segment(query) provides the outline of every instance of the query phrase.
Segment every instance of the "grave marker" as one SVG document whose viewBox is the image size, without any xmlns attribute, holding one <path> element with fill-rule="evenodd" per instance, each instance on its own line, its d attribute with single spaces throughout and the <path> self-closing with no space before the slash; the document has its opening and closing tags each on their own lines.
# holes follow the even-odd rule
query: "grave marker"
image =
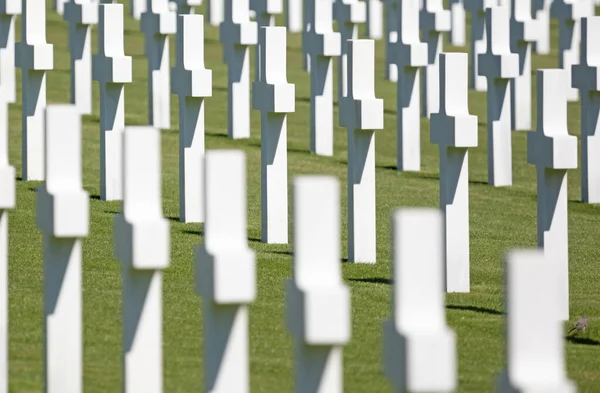
<svg viewBox="0 0 600 393">
<path fill-rule="evenodd" d="M 69 0 L 64 7 L 64 18 L 69 24 L 70 77 L 70 97 L 71 103 L 75 105 L 82 115 L 92 114 L 92 64 L 91 41 L 91 30 L 93 25 L 98 23 L 98 10 L 99 4 L 94 0 Z"/>
<path fill-rule="evenodd" d="M 542 55 L 546 55 L 550 54 L 550 45 L 551 5 L 554 0 L 532 0 L 532 12 L 534 19 L 538 21 L 538 34 L 537 41 L 532 44 L 532 47 L 536 54 Z"/>
<path fill-rule="evenodd" d="M 225 0 L 225 19 L 220 26 L 220 40 L 223 46 L 223 52 L 226 59 L 228 78 L 228 136 L 234 139 L 250 138 L 250 86 L 249 75 L 250 71 L 249 60 L 249 45 L 257 45 L 257 23 L 250 20 L 249 11 L 249 0 L 235 0 L 235 7 L 234 0 Z"/>
<path fill-rule="evenodd" d="M 148 0 L 129 0 L 129 15 L 134 18 L 134 19 L 139 20 L 141 19 L 141 15 L 146 12 L 146 1 Z"/>
<path fill-rule="evenodd" d="M 82 186 L 82 148 L 81 119 L 77 108 L 72 105 L 49 105 L 45 111 L 45 182 L 37 188 L 36 199 L 36 224 L 43 234 L 44 292 L 44 347 L 43 351 L 44 391 L 50 393 L 78 393 L 83 391 L 82 282 L 82 238 L 87 237 L 89 232 L 89 196 Z"/>
<path fill-rule="evenodd" d="M 371 39 L 381 39 L 383 35 L 383 0 L 366 0 L 367 13 L 366 26 L 367 36 Z"/>
<path fill-rule="evenodd" d="M 9 295 L 8 288 L 8 252 L 9 248 L 8 237 L 8 212 L 16 207 L 16 198 L 15 168 L 9 164 L 8 147 L 8 103 L 5 98 L 0 96 L 0 188 L 2 191 L 0 194 L 0 393 L 8 393 L 8 314 L 8 301 Z"/>
<path fill-rule="evenodd" d="M 383 355 L 385 375 L 392 383 L 396 391 L 415 392 L 440 392 L 449 393 L 455 391 L 457 383 L 457 365 L 456 338 L 454 332 L 447 326 L 445 317 L 443 244 L 443 216 L 437 209 L 419 208 L 396 209 L 392 217 L 392 272 L 393 278 L 392 317 L 383 323 Z"/>
<path fill-rule="evenodd" d="M 450 31 L 450 12 L 443 8 L 442 0 L 423 0 L 423 7 L 420 13 L 420 27 L 428 49 L 428 62 L 421 76 L 423 88 L 421 110 L 422 116 L 430 117 L 431 113 L 439 112 L 439 55 L 443 49 L 443 40 L 442 33 Z"/>
<path fill-rule="evenodd" d="M 16 83 L 15 60 L 15 24 L 16 16 L 22 14 L 22 0 L 0 0 L 0 31 L 4 32 L 3 37 L 0 41 L 0 84 L 4 98 L 7 103 L 14 103 L 16 99 Z"/>
<path fill-rule="evenodd" d="M 398 14 L 399 0 L 384 0 L 385 18 L 385 32 L 384 36 L 385 42 L 385 62 L 386 66 L 385 71 L 385 79 L 393 82 L 397 82 L 398 76 L 398 71 L 395 59 L 395 47 L 398 41 Z"/>
<path fill-rule="evenodd" d="M 148 126 L 131 126 L 124 129 L 123 136 L 123 194 L 122 211 L 114 218 L 114 247 L 115 257 L 121 264 L 122 286 L 122 323 L 123 345 L 122 352 L 123 392 L 162 393 L 163 378 L 162 373 L 162 270 L 168 268 L 170 263 L 170 241 L 169 222 L 162 216 L 161 183 L 161 137 L 159 129 Z"/>
<path fill-rule="evenodd" d="M 98 45 L 98 54 L 93 56 L 92 67 L 93 79 L 99 82 L 100 88 L 100 200 L 121 200 L 123 196 L 122 181 L 122 135 L 125 124 L 125 98 L 124 83 L 132 83 L 132 58 L 124 54 L 124 35 L 123 4 L 99 4 Z"/>
<path fill-rule="evenodd" d="M 358 38 L 358 24 L 366 21 L 366 4 L 358 0 L 337 0 L 334 4 L 337 22 L 341 43 L 341 53 L 338 59 L 338 106 L 342 105 L 344 97 L 347 97 L 347 82 L 348 78 L 347 61 L 347 57 L 349 44 L 349 40 Z M 340 114 L 339 119 L 339 124 L 343 126 L 343 118 Z"/>
<path fill-rule="evenodd" d="M 275 15 L 283 13 L 283 0 L 251 0 L 250 4 L 253 11 L 255 12 L 256 16 L 257 31 L 260 36 L 261 27 L 271 26 L 275 26 Z M 261 80 L 260 75 L 261 70 L 260 59 L 261 59 L 260 38 L 255 45 L 255 82 Z M 285 30 L 283 34 L 286 34 Z"/>
<path fill-rule="evenodd" d="M 383 105 L 383 99 L 375 98 L 374 61 L 375 52 L 373 40 L 349 40 L 348 69 L 348 94 L 341 107 L 343 122 L 347 129 L 348 139 L 348 261 L 353 262 L 376 263 L 376 220 L 375 175 L 375 130 L 384 130 Z"/>
<path fill-rule="evenodd" d="M 22 71 L 22 179 L 27 181 L 31 180 L 44 181 L 45 168 L 44 149 L 44 112 L 46 105 L 46 71 L 53 69 L 53 45 L 46 42 L 46 9 L 44 0 L 22 0 L 21 41 L 16 44 L 16 64 Z"/>
<path fill-rule="evenodd" d="M 468 55 L 464 53 L 442 53 L 440 59 L 440 112 L 431 115 L 431 143 L 439 144 L 440 165 L 440 209 L 445 217 L 444 224 L 445 247 L 444 252 L 446 264 L 445 291 L 450 292 L 470 292 L 469 219 L 469 186 L 468 163 L 468 148 L 478 146 L 478 120 L 476 116 L 469 114 L 468 101 Z"/>
<path fill-rule="evenodd" d="M 246 158 L 243 151 L 233 150 L 213 150 L 207 152 L 205 158 L 205 242 L 196 248 L 195 284 L 197 293 L 203 298 L 204 350 L 204 383 L 206 392 L 230 392 L 249 393 L 249 361 L 248 306 L 256 298 L 256 265 L 254 251 L 247 246 Z"/>
<path fill-rule="evenodd" d="M 594 15 L 594 6 L 590 0 L 553 0 L 551 7 L 551 16 L 559 21 L 559 43 L 558 47 L 559 53 L 558 57 L 559 61 L 558 67 L 564 69 L 567 73 L 568 80 L 571 79 L 571 72 L 572 66 L 579 63 L 581 34 L 580 18 Z M 571 86 L 567 86 L 567 98 L 569 102 L 574 102 L 578 100 L 578 90 Z"/>
<path fill-rule="evenodd" d="M 558 289 L 558 310 L 561 320 L 569 320 L 568 222 L 567 169 L 577 169 L 577 137 L 568 134 L 567 125 L 567 96 L 568 74 L 565 70 L 557 69 L 537 70 L 537 130 L 527 134 L 527 162 L 537 167 L 537 235 L 538 247 L 543 249 L 547 262 L 557 264 L 559 277 Z"/>
<path fill-rule="evenodd" d="M 341 55 L 341 34 L 332 30 L 332 5 L 331 0 L 314 0 L 311 18 L 314 23 L 314 30 L 310 35 L 309 51 L 311 64 L 310 69 L 310 152 L 323 156 L 333 156 L 333 81 L 332 58 Z"/>
<path fill-rule="evenodd" d="M 53 8 L 52 8 L 57 14 L 62 16 L 64 12 L 64 10 L 65 4 L 70 0 L 53 0 Z"/>
<path fill-rule="evenodd" d="M 421 148 L 419 107 L 420 103 L 420 68 L 427 65 L 427 44 L 420 41 L 419 26 L 419 15 L 418 2 L 414 0 L 400 0 L 397 10 L 398 30 L 399 34 L 394 55 L 398 71 L 397 94 L 397 171 L 419 171 L 421 166 Z"/>
<path fill-rule="evenodd" d="M 212 71 L 205 68 L 204 59 L 204 15 L 178 15 L 176 63 L 172 70 L 172 92 L 179 96 L 179 213 L 181 222 L 204 222 L 204 181 L 205 121 L 205 97 L 212 97 Z"/>
<path fill-rule="evenodd" d="M 295 363 L 295 392 L 318 392 L 343 393 L 343 346 L 349 342 L 351 334 L 351 306 L 350 291 L 342 279 L 340 259 L 341 237 L 339 183 L 336 178 L 328 176 L 298 176 L 293 182 L 293 250 L 293 277 L 286 282 L 285 307 L 286 326 L 294 341 Z"/>
<path fill-rule="evenodd" d="M 286 57 L 286 27 L 264 27 L 259 30 L 260 54 L 262 67 L 261 74 L 261 80 L 253 83 L 253 107 L 261 112 L 261 239 L 264 243 L 275 244 L 288 244 L 288 214 L 287 141 L 287 114 L 295 112 L 295 85 L 288 83 L 286 75 L 287 64 Z"/>
<path fill-rule="evenodd" d="M 298 33 L 302 31 L 302 23 L 303 17 L 302 13 L 303 1 L 301 0 L 286 0 L 286 10 L 285 14 L 286 18 L 286 24 L 287 30 L 291 33 Z"/>
<path fill-rule="evenodd" d="M 471 14 L 470 48 L 469 53 L 470 58 L 469 87 L 479 92 L 483 92 L 487 91 L 487 81 L 485 76 L 478 74 L 478 69 L 479 55 L 486 52 L 487 45 L 485 19 L 486 21 L 486 9 L 497 5 L 497 0 L 467 0 L 465 3 L 466 10 Z"/>
<path fill-rule="evenodd" d="M 464 46 L 466 41 L 466 25 L 464 0 L 451 0 L 450 3 L 451 23 L 450 32 L 450 39 L 451 45 L 456 46 Z"/>
<path fill-rule="evenodd" d="M 581 198 L 584 203 L 600 203 L 600 135 L 597 131 L 600 118 L 600 78 L 598 78 L 600 67 L 600 49 L 597 45 L 600 38 L 600 17 L 585 17 L 581 19 L 581 56 L 579 64 L 572 65 L 571 84 L 581 92 L 580 122 L 581 126 Z"/>
<path fill-rule="evenodd" d="M 313 41 L 312 37 L 314 33 L 315 13 L 315 8 L 320 0 L 304 0 L 302 9 L 303 15 L 303 21 L 304 21 L 301 39 L 302 39 L 303 65 L 303 69 L 308 72 L 310 72 L 311 60 L 311 46 Z"/>
<path fill-rule="evenodd" d="M 565 367 L 564 351 L 563 325 L 557 317 L 557 301 L 560 296 L 557 283 L 560 279 L 557 266 L 546 259 L 540 250 L 512 250 L 507 255 L 505 264 L 506 312 L 505 322 L 506 328 L 506 367 L 499 377 L 497 385 L 498 392 L 550 392 L 573 393 L 577 391 L 576 385 L 567 378 Z"/>
<path fill-rule="evenodd" d="M 213 26 L 219 26 L 225 20 L 224 16 L 225 8 L 225 0 L 207 0 L 206 5 L 206 12 L 208 15 L 209 23 Z"/>
<path fill-rule="evenodd" d="M 169 42 L 168 35 L 176 33 L 177 23 L 176 5 L 166 0 L 147 0 L 146 11 L 141 14 L 141 27 L 144 34 L 145 52 L 148 62 L 148 124 L 160 129 L 170 129 L 170 91 Z"/>
<path fill-rule="evenodd" d="M 511 52 L 518 55 L 519 69 L 518 74 L 511 83 L 511 128 L 514 130 L 531 130 L 532 102 L 531 91 L 532 87 L 531 74 L 531 65 L 532 43 L 536 42 L 540 34 L 540 23 L 532 18 L 531 13 L 531 0 L 512 0 L 510 24 L 510 44 Z"/>
<path fill-rule="evenodd" d="M 518 55 L 511 52 L 509 38 L 509 9 L 505 6 L 498 6 L 486 9 L 486 19 L 487 51 L 478 55 L 478 74 L 487 77 L 487 139 L 488 161 L 488 183 L 496 187 L 512 185 L 512 159 L 510 90 L 511 80 L 519 74 Z"/>
<path fill-rule="evenodd" d="M 178 0 L 176 1 L 177 7 L 177 14 L 194 14 L 194 9 L 193 7 L 202 5 L 202 0 Z"/>
</svg>

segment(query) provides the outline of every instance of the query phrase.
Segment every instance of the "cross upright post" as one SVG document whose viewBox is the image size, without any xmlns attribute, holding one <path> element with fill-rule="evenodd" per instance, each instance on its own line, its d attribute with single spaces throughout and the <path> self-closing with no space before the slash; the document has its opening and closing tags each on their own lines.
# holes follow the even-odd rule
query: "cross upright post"
<svg viewBox="0 0 600 393">
<path fill-rule="evenodd" d="M 505 285 L 506 367 L 498 377 L 496 392 L 548 392 L 577 393 L 577 386 L 566 376 L 563 322 L 558 318 L 556 298 L 561 294 L 556 282 L 560 280 L 557 266 L 546 259 L 543 252 L 539 250 L 510 250 L 505 259 Z"/>
<path fill-rule="evenodd" d="M 550 35 L 551 5 L 554 0 L 532 0 L 532 12 L 534 19 L 538 21 L 538 34 L 537 41 L 532 44 L 532 48 L 536 54 L 543 55 L 548 55 L 550 52 Z"/>
<path fill-rule="evenodd" d="M 179 14 L 178 19 L 176 54 L 177 58 L 176 65 L 172 69 L 172 93 L 177 94 L 179 98 L 179 216 L 180 222 L 204 222 L 204 159 L 205 145 L 204 141 L 205 133 L 205 99 L 212 96 L 212 71 L 205 68 L 204 60 L 204 15 L 183 15 Z"/>
<path fill-rule="evenodd" d="M 235 139 L 250 138 L 250 83 L 249 46 L 257 44 L 258 39 L 257 23 L 250 20 L 249 11 L 249 0 L 225 0 L 225 19 L 220 25 L 220 40 L 222 44 L 228 75 L 228 137 Z"/>
<path fill-rule="evenodd" d="M 145 52 L 148 62 L 148 124 L 159 129 L 169 129 L 171 124 L 170 119 L 170 92 L 169 42 L 168 35 L 176 34 L 177 20 L 176 5 L 168 0 L 147 0 L 146 9 L 141 16 L 141 27 L 145 37 Z"/>
<path fill-rule="evenodd" d="M 420 27 L 427 45 L 428 51 L 428 62 L 421 76 L 423 89 L 422 94 L 421 115 L 430 118 L 430 114 L 438 111 L 439 101 L 439 56 L 443 49 L 443 40 L 442 33 L 450 31 L 451 16 L 449 11 L 444 9 L 442 0 L 423 0 L 423 6 L 420 12 Z"/>
<path fill-rule="evenodd" d="M 511 52 L 509 37 L 509 9 L 505 6 L 486 8 L 487 52 L 478 55 L 478 74 L 487 77 L 487 130 L 488 164 L 488 184 L 495 186 L 512 186 L 511 106 L 510 101 L 510 90 L 511 80 L 517 76 L 519 72 L 518 55 Z"/>
<path fill-rule="evenodd" d="M 256 16 L 255 18 L 259 36 L 262 27 L 275 26 L 275 15 L 281 14 L 283 11 L 283 0 L 251 0 L 250 2 L 251 10 L 255 11 Z M 255 48 L 255 77 L 254 82 L 261 80 L 260 73 L 262 69 L 260 62 L 261 56 L 260 39 L 258 39 Z"/>
<path fill-rule="evenodd" d="M 486 52 L 487 45 L 485 21 L 486 19 L 486 9 L 497 5 L 497 0 L 465 0 L 465 6 L 467 11 L 471 16 L 470 48 L 469 52 L 470 60 L 469 87 L 479 92 L 483 92 L 487 91 L 487 81 L 484 75 L 478 75 L 478 67 L 479 55 Z"/>
<path fill-rule="evenodd" d="M 440 209 L 445 217 L 444 223 L 445 246 L 444 252 L 446 264 L 445 287 L 447 292 L 470 292 L 469 219 L 468 148 L 478 147 L 478 127 L 477 116 L 469 114 L 467 78 L 468 70 L 468 55 L 464 53 L 442 53 L 440 59 L 440 112 L 431 114 L 431 142 L 439 145 L 440 169 Z"/>
<path fill-rule="evenodd" d="M 53 4 L 52 8 L 58 15 L 62 16 L 64 13 L 65 4 L 69 1 L 67 0 L 53 0 Z"/>
<path fill-rule="evenodd" d="M 91 41 L 91 30 L 93 25 L 98 23 L 98 12 L 99 4 L 94 0 L 69 0 L 65 5 L 64 14 L 64 18 L 69 24 L 70 73 L 70 97 L 71 103 L 75 105 L 82 115 L 92 113 L 92 64 Z"/>
<path fill-rule="evenodd" d="M 348 257 L 349 262 L 370 263 L 376 263 L 376 211 L 375 168 L 375 130 L 384 130 L 383 107 L 383 99 L 375 98 L 374 61 L 374 40 L 349 40 L 348 69 L 348 94 L 340 108 L 345 119 L 343 123 L 347 127 L 348 141 Z"/>
<path fill-rule="evenodd" d="M 135 19 L 136 20 L 140 20 L 143 13 L 146 12 L 146 1 L 148 0 L 129 0 L 129 15 Z"/>
<path fill-rule="evenodd" d="M 132 126 L 125 128 L 123 135 L 123 194 L 122 211 L 114 218 L 114 256 L 121 263 L 122 286 L 122 336 L 123 344 L 121 354 L 123 386 L 123 393 L 136 392 L 161 393 L 163 389 L 162 320 L 162 271 L 170 266 L 170 247 L 169 222 L 163 216 L 162 210 L 161 151 L 161 137 L 159 129 L 149 126 Z"/>
<path fill-rule="evenodd" d="M 302 27 L 303 13 L 302 9 L 304 1 L 300 0 L 286 0 L 285 14 L 287 31 L 291 33 L 298 33 L 302 31 Z"/>
<path fill-rule="evenodd" d="M 341 53 L 338 62 L 338 106 L 342 103 L 347 94 L 347 87 L 348 73 L 347 66 L 348 42 L 349 40 L 358 38 L 358 24 L 366 21 L 366 7 L 364 2 L 357 0 L 339 0 L 334 3 L 334 9 L 341 41 Z M 343 127 L 343 117 L 339 115 L 339 124 Z"/>
<path fill-rule="evenodd" d="M 532 45 L 540 36 L 540 23 L 531 17 L 531 0 L 512 0 L 510 24 L 510 42 L 511 52 L 517 54 L 519 61 L 519 73 L 514 79 L 511 84 L 511 128 L 516 131 L 531 130 L 531 120 L 532 104 L 531 89 L 532 85 L 531 76 L 531 59 Z"/>
<path fill-rule="evenodd" d="M 383 0 L 366 0 L 367 13 L 366 28 L 368 38 L 377 40 L 382 38 L 383 34 Z"/>
<path fill-rule="evenodd" d="M 132 58 L 124 54 L 124 37 L 123 4 L 99 4 L 98 45 L 98 54 L 93 56 L 92 65 L 93 80 L 98 81 L 100 89 L 100 200 L 119 200 L 123 199 L 122 180 L 122 135 L 125 124 L 125 97 L 124 84 L 132 82 Z"/>
<path fill-rule="evenodd" d="M 383 351 L 384 373 L 397 392 L 426 392 L 449 393 L 456 391 L 457 379 L 457 362 L 456 335 L 448 326 L 445 318 L 443 244 L 443 217 L 439 209 L 421 208 L 403 208 L 392 212 L 392 273 L 393 281 L 392 304 L 392 317 L 383 323 Z"/>
<path fill-rule="evenodd" d="M 393 82 L 397 82 L 398 75 L 398 71 L 395 56 L 395 47 L 398 41 L 398 9 L 400 0 L 384 0 L 385 18 L 385 32 L 384 36 L 385 44 L 384 48 L 385 50 L 385 79 Z"/>
<path fill-rule="evenodd" d="M 351 335 L 351 301 L 349 289 L 342 278 L 340 256 L 341 232 L 339 183 L 336 178 L 329 176 L 300 176 L 293 180 L 293 277 L 285 283 L 285 322 L 294 344 L 295 362 L 295 393 L 314 392 L 343 393 L 343 346 L 349 342 Z"/>
<path fill-rule="evenodd" d="M 315 22 L 310 37 L 309 51 L 311 64 L 310 69 L 310 152 L 323 156 L 333 156 L 333 151 L 333 64 L 333 57 L 341 56 L 341 36 L 339 32 L 334 32 L 332 26 L 333 20 L 332 16 L 333 6 L 330 0 L 311 0 L 313 3 L 311 20 Z"/>
<path fill-rule="evenodd" d="M 569 289 L 568 220 L 567 169 L 577 169 L 577 137 L 568 134 L 567 123 L 567 93 L 568 79 L 566 70 L 557 69 L 537 70 L 537 131 L 527 133 L 527 162 L 536 166 L 537 172 L 537 239 L 538 247 L 544 250 L 545 257 L 548 263 L 557 264 L 559 269 L 558 296 L 557 300 L 559 319 L 569 320 Z"/>
<path fill-rule="evenodd" d="M 287 64 L 286 57 L 286 27 L 263 27 L 259 32 L 261 67 L 261 80 L 253 83 L 253 106 L 261 112 L 261 239 L 264 243 L 275 244 L 288 244 L 288 201 L 287 152 L 287 114 L 295 111 L 295 85 L 288 83 L 286 75 Z"/>
<path fill-rule="evenodd" d="M 570 74 L 573 65 L 579 63 L 581 33 L 580 18 L 594 15 L 594 5 L 591 0 L 553 0 L 551 7 L 551 16 L 559 21 L 559 44 L 558 67 L 567 71 L 569 81 L 571 78 Z M 567 86 L 567 100 L 575 103 L 578 99 L 578 90 L 571 86 Z"/>
<path fill-rule="evenodd" d="M 209 23 L 213 26 L 219 26 L 224 21 L 225 1 L 223 0 L 207 0 L 206 5 L 206 12 L 208 16 Z"/>
<path fill-rule="evenodd" d="M 311 59 L 311 44 L 312 38 L 311 38 L 314 33 L 314 25 L 315 21 L 314 18 L 315 12 L 314 10 L 317 5 L 318 0 L 303 0 L 302 10 L 303 16 L 303 25 L 301 38 L 302 42 L 301 44 L 302 48 L 303 56 L 303 69 L 310 73 Z"/>
<path fill-rule="evenodd" d="M 593 16 L 581 18 L 581 57 L 579 63 L 572 66 L 571 85 L 581 92 L 581 106 L 580 113 L 581 135 L 581 198 L 584 203 L 600 203 L 600 135 L 598 131 L 600 116 L 600 49 L 597 44 L 600 39 L 600 17 Z"/>
<path fill-rule="evenodd" d="M 49 105 L 45 111 L 45 182 L 38 187 L 36 194 L 36 216 L 37 226 L 43 234 L 44 294 L 44 391 L 48 393 L 79 393 L 83 391 L 83 355 L 82 296 L 82 238 L 87 237 L 89 233 L 89 196 L 82 186 L 82 149 L 81 118 L 77 108 L 72 105 Z"/>
<path fill-rule="evenodd" d="M 394 57 L 398 72 L 397 88 L 397 105 L 396 109 L 397 115 L 397 171 L 419 171 L 421 167 L 421 145 L 420 128 L 420 68 L 427 66 L 427 44 L 420 41 L 419 30 L 419 12 L 417 0 L 399 0 L 396 17 L 398 25 L 398 38 L 395 47 Z"/>
<path fill-rule="evenodd" d="M 46 72 L 53 69 L 53 45 L 46 42 L 46 9 L 44 0 L 22 0 L 21 41 L 16 44 L 16 64 L 22 71 L 22 94 L 23 98 L 22 111 L 22 179 L 27 180 L 43 181 L 45 172 L 44 143 L 45 132 L 44 125 L 44 112 L 46 105 Z"/>
<path fill-rule="evenodd" d="M 16 83 L 15 60 L 15 26 L 16 16 L 21 15 L 22 11 L 22 7 L 21 0 L 2 0 L 0 3 L 0 31 L 5 33 L 4 39 L 0 41 L 0 85 L 2 89 L 4 97 L 3 99 L 8 103 L 14 103 L 16 99 Z"/>
<path fill-rule="evenodd" d="M 465 6 L 464 4 L 465 0 L 451 0 L 450 3 L 451 25 L 450 30 L 450 39 L 451 45 L 456 46 L 464 46 L 466 39 L 466 31 Z"/>
</svg>

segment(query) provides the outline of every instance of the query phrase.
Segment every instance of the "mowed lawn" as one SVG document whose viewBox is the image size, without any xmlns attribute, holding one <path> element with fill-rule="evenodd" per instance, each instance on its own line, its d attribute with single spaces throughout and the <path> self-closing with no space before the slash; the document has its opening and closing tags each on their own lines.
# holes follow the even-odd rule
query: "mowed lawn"
<svg viewBox="0 0 600 393">
<path fill-rule="evenodd" d="M 470 92 L 470 111 L 479 117 L 479 146 L 470 151 L 471 293 L 446 295 L 447 317 L 458 338 L 459 392 L 491 392 L 497 374 L 503 367 L 504 345 L 504 255 L 510 248 L 536 247 L 536 169 L 526 161 L 526 133 L 513 133 L 513 187 L 494 188 L 487 185 L 485 94 Z M 344 279 L 352 293 L 352 338 L 344 353 L 344 380 L 346 392 L 385 392 L 391 389 L 382 372 L 382 322 L 390 316 L 390 278 L 391 236 L 390 215 L 395 208 L 407 206 L 438 207 L 439 186 L 438 148 L 429 142 L 429 122 L 422 119 L 422 172 L 401 174 L 396 171 L 396 85 L 384 80 L 383 41 L 377 41 L 376 95 L 385 99 L 385 129 L 376 133 L 378 262 L 374 265 L 342 263 Z M 250 308 L 251 383 L 253 392 L 284 392 L 293 390 L 293 346 L 284 324 L 284 282 L 291 277 L 291 246 L 260 243 L 260 114 L 252 112 L 252 138 L 235 142 L 226 138 L 227 106 L 227 70 L 223 63 L 217 28 L 205 24 L 205 56 L 207 67 L 213 70 L 213 96 L 206 101 L 206 148 L 211 149 L 242 149 L 248 157 L 248 242 L 257 255 L 257 298 Z M 99 201 L 99 123 L 98 86 L 94 82 L 94 114 L 83 118 L 83 142 L 84 186 L 92 198 L 90 236 L 84 240 L 84 383 L 86 392 L 115 392 L 121 388 L 121 284 L 119 263 L 113 258 L 113 220 L 121 204 Z M 164 392 L 188 392 L 203 390 L 203 343 L 201 301 L 193 289 L 194 248 L 202 241 L 201 225 L 178 223 L 178 97 L 171 97 L 172 130 L 163 131 L 162 156 L 164 214 L 171 223 L 171 266 L 164 271 Z M 35 182 L 17 181 L 17 208 L 10 213 L 9 299 L 10 337 L 9 358 L 10 392 L 38 392 L 42 389 L 43 303 L 42 292 L 43 272 L 41 234 L 35 223 Z M 569 173 L 570 310 L 572 320 L 586 313 L 590 316 L 590 330 L 579 339 L 565 341 L 569 377 L 576 381 L 581 392 L 595 392 L 600 375 L 600 247 L 600 207 L 581 204 L 579 170 Z M 296 112 L 288 116 L 289 185 L 296 176 L 306 174 L 330 174 L 340 179 L 341 195 L 343 259 L 347 257 L 346 181 L 347 161 L 345 129 L 336 128 L 334 157 L 318 157 L 309 153 L 309 75 L 303 71 L 300 34 L 289 35 L 288 40 L 288 80 L 296 86 Z M 144 43 L 138 22 L 126 16 L 125 31 L 125 52 L 133 58 L 133 83 L 126 86 L 126 121 L 128 125 L 147 124 L 147 63 L 143 54 Z M 47 40 L 54 45 L 54 70 L 47 74 L 47 103 L 69 102 L 69 63 L 67 25 L 51 8 L 48 1 Z M 21 93 L 10 111 L 10 161 L 21 175 Z M 557 67 L 557 29 L 554 25 L 551 57 L 534 56 L 534 69 Z M 569 104 L 569 133 L 579 135 L 579 104 Z M 175 39 L 171 39 L 172 66 L 175 60 Z M 448 51 L 467 51 L 447 46 Z M 94 53 L 97 42 L 94 28 Z M 17 41 L 21 34 L 17 24 Z"/>
</svg>

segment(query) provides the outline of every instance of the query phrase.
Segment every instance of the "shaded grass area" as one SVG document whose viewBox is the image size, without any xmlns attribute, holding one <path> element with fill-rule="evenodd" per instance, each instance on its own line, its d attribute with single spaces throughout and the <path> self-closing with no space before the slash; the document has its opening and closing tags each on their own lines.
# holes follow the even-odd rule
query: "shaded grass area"
<svg viewBox="0 0 600 393">
<path fill-rule="evenodd" d="M 471 293 L 447 295 L 447 319 L 457 333 L 459 362 L 459 392 L 491 391 L 495 376 L 503 367 L 503 256 L 509 248 L 536 246 L 536 168 L 526 163 L 526 133 L 513 133 L 514 186 L 506 188 L 487 187 L 485 94 L 470 92 L 470 111 L 479 117 L 479 146 L 470 151 Z M 438 206 L 438 148 L 430 144 L 428 120 L 422 119 L 422 172 L 400 174 L 395 170 L 396 154 L 395 119 L 396 85 L 384 80 L 383 41 L 379 41 L 376 54 L 376 93 L 385 100 L 385 129 L 376 135 L 377 216 L 378 264 L 366 265 L 343 264 L 343 275 L 352 292 L 352 340 L 344 352 L 344 375 L 346 392 L 384 392 L 390 388 L 382 372 L 382 322 L 390 316 L 390 213 L 399 206 Z M 248 167 L 248 243 L 257 253 L 257 299 L 250 309 L 251 386 L 253 392 L 285 392 L 293 389 L 293 346 L 284 324 L 284 283 L 291 275 L 291 246 L 261 244 L 260 239 L 260 116 L 252 111 L 252 138 L 238 142 L 226 138 L 227 104 L 227 76 L 217 30 L 206 23 L 205 56 L 207 67 L 213 70 L 213 96 L 206 101 L 206 145 L 208 149 L 241 149 L 246 152 Z M 118 391 L 120 385 L 121 297 L 120 266 L 113 256 L 113 219 L 121 204 L 99 201 L 99 127 L 98 88 L 94 85 L 94 114 L 83 118 L 84 186 L 91 196 L 91 235 L 84 240 L 84 382 L 86 392 Z M 172 96 L 172 130 L 162 132 L 164 215 L 171 219 L 172 262 L 164 272 L 164 380 L 166 392 L 192 392 L 203 388 L 201 302 L 193 288 L 193 250 L 202 240 L 202 225 L 178 223 L 178 130 L 177 97 Z M 10 392 L 41 391 L 43 322 L 41 235 L 35 225 L 35 183 L 19 181 L 17 185 L 18 205 L 10 217 L 9 309 L 10 325 Z M 600 375 L 600 332 L 595 326 L 600 320 L 599 256 L 600 208 L 579 203 L 579 170 L 569 174 L 570 286 L 572 320 L 586 312 L 590 317 L 590 332 L 566 341 L 569 376 L 577 382 L 581 392 L 593 392 Z M 296 112 L 288 116 L 289 181 L 299 174 L 330 174 L 338 177 L 343 191 L 346 180 L 346 130 L 336 127 L 335 156 L 328 158 L 309 155 L 309 76 L 302 69 L 300 35 L 288 35 L 288 80 L 296 85 Z M 126 16 L 125 50 L 133 59 L 133 82 L 126 87 L 126 124 L 147 124 L 147 68 L 143 53 L 143 38 L 137 22 Z M 47 40 L 54 45 L 55 70 L 48 73 L 48 103 L 62 103 L 69 100 L 69 68 L 67 26 L 52 10 L 48 1 Z M 19 175 L 21 168 L 21 95 L 10 111 L 10 158 Z M 553 27 L 551 56 L 533 58 L 533 69 L 557 67 L 557 26 Z M 579 135 L 579 105 L 569 104 L 569 133 Z M 347 257 L 346 191 L 342 192 L 343 259 Z M 174 65 L 174 39 L 171 39 L 171 55 Z M 446 46 L 447 51 L 468 50 Z"/>
</svg>

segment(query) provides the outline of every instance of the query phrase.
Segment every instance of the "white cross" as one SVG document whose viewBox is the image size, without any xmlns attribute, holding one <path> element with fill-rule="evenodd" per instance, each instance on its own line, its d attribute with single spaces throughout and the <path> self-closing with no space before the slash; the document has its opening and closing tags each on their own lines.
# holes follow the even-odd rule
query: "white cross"
<svg viewBox="0 0 600 393">
<path fill-rule="evenodd" d="M 256 18 L 257 28 L 259 32 L 262 27 L 271 26 L 275 26 L 275 15 L 281 14 L 283 11 L 283 0 L 251 0 L 250 4 L 251 8 L 256 14 Z M 255 82 L 260 80 L 260 73 L 262 68 L 260 64 L 260 39 L 255 46 Z"/>
<path fill-rule="evenodd" d="M 477 91 L 482 92 L 487 91 L 487 82 L 486 77 L 478 74 L 478 68 L 479 54 L 485 53 L 487 45 L 486 34 L 485 19 L 486 8 L 492 7 L 497 5 L 497 0 L 465 0 L 465 5 L 466 9 L 471 15 L 471 22 L 470 45 L 469 52 L 470 60 L 469 87 Z"/>
<path fill-rule="evenodd" d="M 569 293 L 568 248 L 567 169 L 577 169 L 577 137 L 568 134 L 567 123 L 567 71 L 559 69 L 537 70 L 537 131 L 527 133 L 527 162 L 537 167 L 537 216 L 537 231 L 538 247 L 543 249 L 548 263 L 557 263 L 559 270 L 558 295 L 557 299 L 559 318 L 569 320 Z"/>
<path fill-rule="evenodd" d="M 3 99 L 8 103 L 14 103 L 16 99 L 16 86 L 15 63 L 15 24 L 16 16 L 22 14 L 22 7 L 21 0 L 2 0 L 0 3 L 0 30 L 6 33 L 5 39 L 1 40 L 0 53 L 0 88 L 2 89 Z"/>
</svg>

